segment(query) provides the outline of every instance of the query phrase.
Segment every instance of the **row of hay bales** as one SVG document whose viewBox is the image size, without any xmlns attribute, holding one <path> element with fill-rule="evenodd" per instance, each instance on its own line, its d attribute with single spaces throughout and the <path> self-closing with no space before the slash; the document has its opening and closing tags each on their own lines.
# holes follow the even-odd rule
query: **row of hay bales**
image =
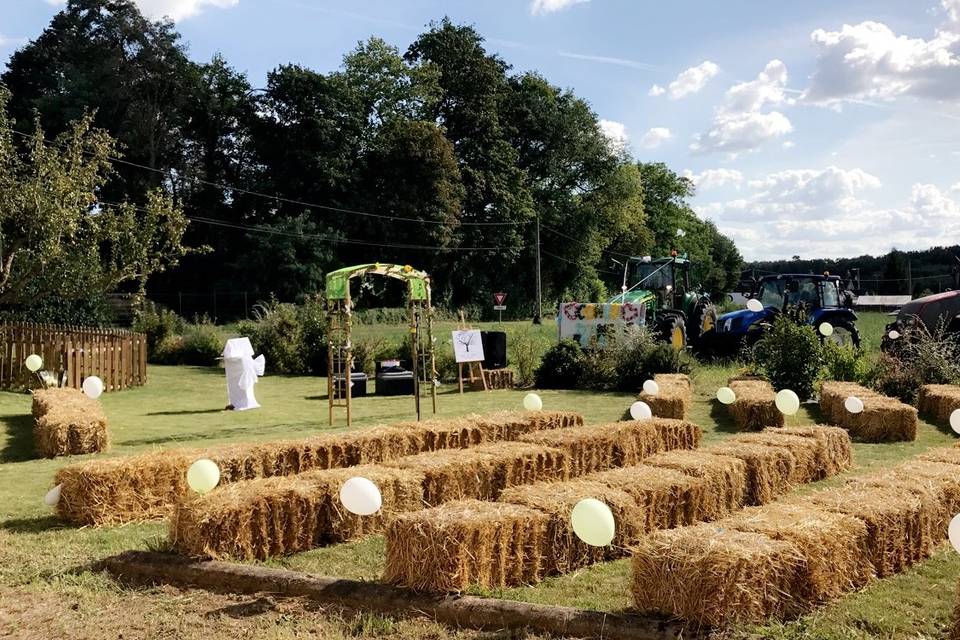
<svg viewBox="0 0 960 640">
<path fill-rule="evenodd" d="M 830 381 L 822 384 L 820 395 L 820 407 L 824 417 L 827 421 L 847 429 L 854 438 L 871 443 L 905 441 L 912 441 L 916 439 L 918 419 L 917 409 L 898 400 L 878 393 L 855 383 Z M 844 406 L 846 399 L 854 395 L 863 402 L 863 411 L 859 413 L 851 413 Z"/>
<path fill-rule="evenodd" d="M 386 527 L 386 581 L 432 592 L 456 592 L 477 585 L 489 588 L 502 588 L 538 582 L 546 577 L 570 572 L 593 563 L 623 557 L 650 532 L 719 519 L 748 505 L 765 504 L 799 484 L 822 479 L 849 468 L 852 458 L 849 436 L 840 428 L 816 426 L 766 430 L 762 433 L 737 436 L 722 445 L 696 450 L 677 450 L 653 455 L 638 465 L 594 473 L 570 481 L 541 483 L 508 489 L 501 494 L 498 502 L 458 501 L 427 510 L 403 514 L 392 519 Z M 606 548 L 589 547 L 573 534 L 569 516 L 574 506 L 586 497 L 601 500 L 611 508 L 616 526 L 614 542 Z"/>
<path fill-rule="evenodd" d="M 731 378 L 728 382 L 729 388 L 734 391 L 736 398 L 734 402 L 728 406 L 729 413 L 738 430 L 745 431 L 758 431 L 767 427 L 779 427 L 784 425 L 784 417 L 777 407 L 775 402 L 776 394 L 773 387 L 768 381 L 754 378 Z"/>
<path fill-rule="evenodd" d="M 35 420 L 34 435 L 36 449 L 42 455 L 49 458 L 68 455 L 77 455 L 101 452 L 109 450 L 110 442 L 107 420 L 98 402 L 76 389 L 68 388 L 50 388 L 33 391 L 32 414 Z"/>
<path fill-rule="evenodd" d="M 921 386 L 918 398 L 917 407 L 920 413 L 940 423 L 945 424 L 949 423 L 950 417 L 953 412 L 960 409 L 960 385 L 933 384 Z"/>
<path fill-rule="evenodd" d="M 178 503 L 169 529 L 172 546 L 184 554 L 262 559 L 271 556 L 302 551 L 380 531 L 392 517 L 455 501 L 486 501 L 498 499 L 509 488 L 544 481 L 558 481 L 624 465 L 633 465 L 652 454 L 679 448 L 694 449 L 699 443 L 702 433 L 697 425 L 679 420 L 657 419 L 644 421 L 580 426 L 541 431 L 519 436 L 518 441 L 483 445 L 464 450 L 430 452 L 388 461 L 381 464 L 333 471 L 316 471 L 285 478 L 271 478 L 234 483 L 205 495 L 192 497 Z M 353 476 L 367 477 L 380 488 L 384 504 L 378 515 L 359 518 L 344 511 L 338 495 L 344 481 Z"/>
<path fill-rule="evenodd" d="M 652 414 L 657 417 L 680 419 L 686 419 L 692 400 L 692 384 L 687 374 L 655 374 L 654 379 L 659 388 L 657 394 L 651 394 L 644 391 L 640 392 L 638 399 L 646 403 L 651 409 Z"/>
<path fill-rule="evenodd" d="M 790 618 L 861 587 L 874 578 L 893 575 L 928 557 L 935 545 L 945 538 L 949 519 L 960 510 L 960 448 L 933 449 L 885 471 L 850 479 L 845 485 L 745 511 L 710 524 L 658 532 L 642 539 L 633 551 L 633 594 L 638 609 L 679 617 L 697 625 L 715 626 L 730 623 L 755 623 Z"/>
<path fill-rule="evenodd" d="M 582 416 L 572 412 L 506 412 L 402 423 L 342 433 L 328 434 L 293 440 L 225 445 L 203 449 L 175 449 L 119 458 L 85 462 L 64 467 L 56 473 L 54 484 L 62 484 L 58 512 L 63 519 L 82 525 L 109 525 L 167 517 L 176 501 L 187 495 L 186 470 L 198 458 L 209 458 L 219 466 L 222 485 L 250 479 L 294 475 L 313 470 L 334 469 L 381 462 L 428 451 L 457 450 L 481 444 L 511 440 L 532 432 L 583 424 Z"/>
</svg>

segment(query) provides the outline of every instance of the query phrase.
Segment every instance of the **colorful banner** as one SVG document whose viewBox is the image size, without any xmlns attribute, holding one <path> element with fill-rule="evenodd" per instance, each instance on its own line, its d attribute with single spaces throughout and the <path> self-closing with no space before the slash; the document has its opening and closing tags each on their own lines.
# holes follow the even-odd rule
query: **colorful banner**
<svg viewBox="0 0 960 640">
<path fill-rule="evenodd" d="M 630 325 L 645 326 L 646 305 L 633 303 L 589 303 L 567 302 L 560 305 L 559 324 L 560 338 L 577 340 L 584 348 L 593 342 L 603 344 L 605 334 L 609 327 Z"/>
</svg>

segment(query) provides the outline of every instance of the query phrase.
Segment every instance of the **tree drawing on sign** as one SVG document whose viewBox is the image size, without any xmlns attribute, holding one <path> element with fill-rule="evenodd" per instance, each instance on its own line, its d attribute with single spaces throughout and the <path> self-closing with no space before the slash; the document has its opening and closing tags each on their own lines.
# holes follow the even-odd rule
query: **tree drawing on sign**
<svg viewBox="0 0 960 640">
<path fill-rule="evenodd" d="M 462 332 L 458 337 L 458 341 L 463 345 L 466 353 L 470 353 L 470 347 L 473 343 L 476 336 L 476 334 L 469 332 Z"/>
</svg>

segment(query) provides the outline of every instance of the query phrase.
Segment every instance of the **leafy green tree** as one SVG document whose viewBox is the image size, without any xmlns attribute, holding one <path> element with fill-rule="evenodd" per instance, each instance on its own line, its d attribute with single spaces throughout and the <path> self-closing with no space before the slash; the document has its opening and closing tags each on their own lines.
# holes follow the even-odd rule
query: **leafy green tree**
<svg viewBox="0 0 960 640">
<path fill-rule="evenodd" d="M 129 281 L 142 287 L 150 275 L 175 265 L 187 250 L 181 243 L 187 223 L 182 211 L 161 191 L 150 191 L 142 208 L 126 203 L 115 205 L 98 203 L 97 193 L 107 181 L 111 168 L 109 157 L 117 155 L 116 143 L 106 132 L 93 128 L 90 114 L 73 123 L 51 143 L 47 143 L 38 122 L 26 145 L 17 145 L 6 109 L 10 93 L 0 86 L 0 202 L 5 203 L 0 210 L 0 303 L 8 305 L 38 304 L 45 299 L 80 300 L 99 296 Z"/>
</svg>

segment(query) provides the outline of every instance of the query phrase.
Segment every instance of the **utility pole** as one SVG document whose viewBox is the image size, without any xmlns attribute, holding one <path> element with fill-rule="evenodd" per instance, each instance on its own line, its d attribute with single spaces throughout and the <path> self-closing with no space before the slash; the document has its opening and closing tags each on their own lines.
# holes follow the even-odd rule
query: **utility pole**
<svg viewBox="0 0 960 640">
<path fill-rule="evenodd" d="M 536 312 L 533 319 L 533 324 L 542 324 L 542 285 L 541 281 L 540 230 L 539 212 L 536 217 L 535 261 L 536 273 Z"/>
<path fill-rule="evenodd" d="M 912 261 L 908 258 L 907 268 L 907 272 L 908 292 L 906 292 L 910 295 L 911 299 L 913 294 L 912 270 Z"/>
</svg>

